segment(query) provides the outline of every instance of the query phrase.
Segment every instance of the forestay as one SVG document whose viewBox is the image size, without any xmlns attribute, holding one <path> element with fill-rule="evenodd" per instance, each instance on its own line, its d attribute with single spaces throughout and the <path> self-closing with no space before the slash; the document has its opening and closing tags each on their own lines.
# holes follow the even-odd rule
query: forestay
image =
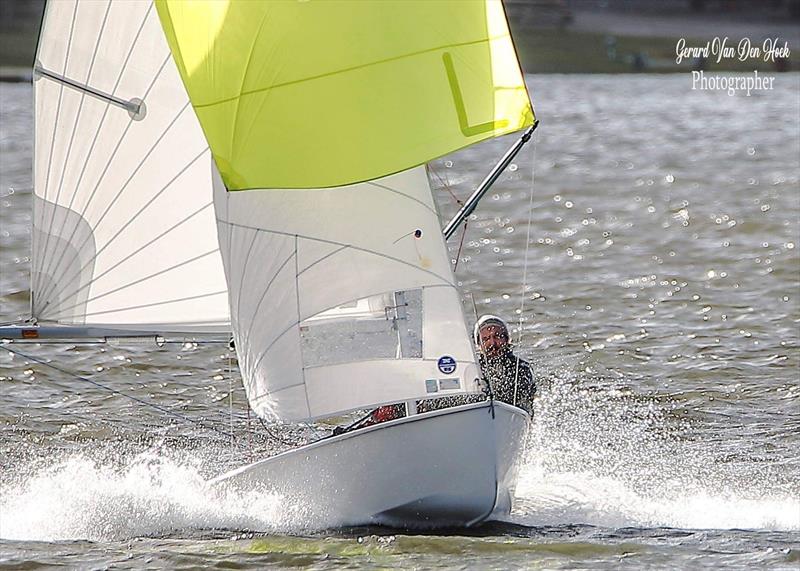
<svg viewBox="0 0 800 571">
<path fill-rule="evenodd" d="M 227 288 L 217 243 L 211 187 L 212 157 L 172 58 L 155 7 L 148 2 L 48 1 L 35 66 L 35 136 L 32 280 L 32 315 L 41 322 L 107 325 L 181 332 L 229 330 Z"/>
<path fill-rule="evenodd" d="M 251 406 L 260 414 L 295 420 L 321 417 L 378 404 L 478 391 L 478 372 L 424 166 L 427 161 L 470 144 L 529 126 L 534 119 L 500 2 L 404 2 L 180 2 L 157 0 L 156 4 L 177 64 L 215 159 L 214 196 L 238 357 Z"/>
</svg>

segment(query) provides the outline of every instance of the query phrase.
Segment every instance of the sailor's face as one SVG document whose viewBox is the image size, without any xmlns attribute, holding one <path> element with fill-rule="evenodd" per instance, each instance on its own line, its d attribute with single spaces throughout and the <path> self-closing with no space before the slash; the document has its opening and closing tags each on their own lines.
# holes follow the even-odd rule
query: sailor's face
<svg viewBox="0 0 800 571">
<path fill-rule="evenodd" d="M 501 355 L 506 349 L 508 345 L 508 337 L 505 331 L 502 327 L 495 325 L 489 325 L 480 329 L 479 334 L 481 351 L 488 357 L 495 357 Z"/>
</svg>

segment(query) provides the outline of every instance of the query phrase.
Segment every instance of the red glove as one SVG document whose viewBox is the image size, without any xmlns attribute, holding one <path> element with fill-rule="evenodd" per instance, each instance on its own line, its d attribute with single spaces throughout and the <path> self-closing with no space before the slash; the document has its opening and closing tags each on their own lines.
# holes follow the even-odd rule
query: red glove
<svg viewBox="0 0 800 571">
<path fill-rule="evenodd" d="M 370 420 L 374 423 L 379 423 L 393 420 L 400 417 L 399 407 L 396 405 L 385 405 L 377 408 L 371 415 Z"/>
</svg>

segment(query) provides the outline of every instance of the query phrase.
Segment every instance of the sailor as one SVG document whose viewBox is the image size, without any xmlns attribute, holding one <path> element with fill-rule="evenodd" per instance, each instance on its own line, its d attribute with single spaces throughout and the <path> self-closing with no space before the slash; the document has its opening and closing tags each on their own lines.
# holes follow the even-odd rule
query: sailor
<svg viewBox="0 0 800 571">
<path fill-rule="evenodd" d="M 525 361 L 514 355 L 506 323 L 499 317 L 492 315 L 484 315 L 477 322 L 474 329 L 474 340 L 480 352 L 479 363 L 485 380 L 494 399 L 516 406 L 532 413 L 533 403 L 536 387 L 530 365 Z"/>
<path fill-rule="evenodd" d="M 488 386 L 486 390 L 494 399 L 516 406 L 532 414 L 534 396 L 536 388 L 531 369 L 528 363 L 513 354 L 507 326 L 501 318 L 491 315 L 484 315 L 477 322 L 474 329 L 474 341 L 480 352 L 479 361 L 482 374 Z M 379 407 L 348 427 L 335 427 L 333 436 L 352 430 L 404 417 L 406 413 L 404 404 L 393 404 Z M 477 395 L 461 395 L 418 401 L 417 412 L 427 412 L 475 402 L 485 398 Z"/>
</svg>

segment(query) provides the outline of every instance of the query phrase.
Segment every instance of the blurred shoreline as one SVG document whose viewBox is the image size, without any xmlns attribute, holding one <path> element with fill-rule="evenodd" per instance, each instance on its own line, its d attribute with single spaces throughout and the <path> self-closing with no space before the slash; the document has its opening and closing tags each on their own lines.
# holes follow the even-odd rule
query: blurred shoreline
<svg viewBox="0 0 800 571">
<path fill-rule="evenodd" d="M 646 2 L 642 0 L 503 0 L 523 70 L 527 73 L 685 73 L 692 70 L 723 72 L 763 72 L 800 70 L 800 0 L 776 0 L 761 2 L 734 1 L 665 0 L 661 2 Z M 0 82 L 30 82 L 32 69 L 44 1 L 18 2 L 0 0 Z M 761 46 L 766 38 L 788 43 L 790 56 L 779 61 L 766 61 L 762 58 L 747 58 L 745 62 L 732 57 L 718 62 L 712 57 L 705 61 L 687 58 L 681 64 L 676 63 L 676 44 L 683 38 L 688 46 L 702 46 L 716 38 L 728 38 L 728 44 L 735 47 L 742 38 L 749 38 L 753 46 Z"/>
</svg>

